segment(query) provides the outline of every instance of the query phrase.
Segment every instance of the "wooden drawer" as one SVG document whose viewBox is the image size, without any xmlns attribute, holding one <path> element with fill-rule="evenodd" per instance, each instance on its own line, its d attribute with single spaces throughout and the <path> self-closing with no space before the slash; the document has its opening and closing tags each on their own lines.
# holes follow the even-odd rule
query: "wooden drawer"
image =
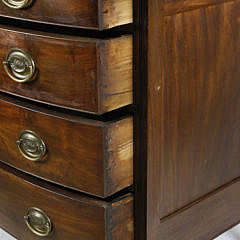
<svg viewBox="0 0 240 240">
<path fill-rule="evenodd" d="M 124 24 L 132 23 L 132 4 L 133 0 L 98 0 L 100 1 L 92 0 L 86 0 L 82 1 L 76 0 L 29 0 L 30 4 L 26 7 L 22 9 L 13 9 L 6 6 L 3 2 L 9 3 L 10 0 L 2 0 L 0 3 L 0 15 L 9 17 L 14 18 L 39 22 L 85 28 L 101 30 L 110 28 Z M 13 2 L 19 2 L 19 0 L 11 0 Z"/>
<path fill-rule="evenodd" d="M 53 182 L 94 195 L 102 197 L 106 197 L 122 189 L 132 185 L 133 177 L 133 134 L 132 117 L 127 117 L 117 121 L 105 122 L 94 120 L 90 120 L 76 116 L 66 114 L 47 110 L 11 99 L 0 94 L 0 160 L 12 166 Z M 31 132 L 20 135 L 24 130 L 30 130 L 37 134 L 46 145 L 46 154 L 41 157 L 43 146 L 39 143 Z M 26 157 L 22 156 L 17 146 L 16 141 L 20 141 L 18 143 L 22 152 L 26 154 Z"/>
<path fill-rule="evenodd" d="M 20 240 L 50 239 L 55 240 L 69 239 L 74 240 L 133 240 L 133 198 L 130 193 L 122 197 L 111 202 L 107 202 L 99 200 L 95 200 L 78 194 L 62 190 L 25 175 L 0 163 L 0 227 L 6 230 Z M 24 218 L 29 208 L 33 207 L 41 209 L 46 213 L 50 220 L 52 225 L 52 230 L 48 236 L 43 238 L 36 235 L 30 231 L 25 223 Z M 29 219 L 33 221 L 35 218 L 30 214 Z"/>
<path fill-rule="evenodd" d="M 34 32 L 25 31 L 18 29 L 7 29 L 0 26 L 0 45 L 1 49 L 0 56 L 0 90 L 30 99 L 75 110 L 79 110 L 96 114 L 101 114 L 127 105 L 132 104 L 132 36 L 125 36 L 106 40 L 67 36 L 63 35 Z M 24 57 L 16 59 L 19 53 L 19 49 L 23 50 L 25 55 L 33 60 L 36 68 L 35 73 L 29 81 L 20 83 L 13 80 L 8 76 L 4 67 L 3 62 L 8 60 L 7 69 L 14 78 L 13 69 L 21 71 L 23 67 L 28 70 L 30 65 Z M 8 53 L 13 49 L 13 52 L 8 59 Z M 26 75 L 21 75 L 17 80 L 25 81 L 19 78 Z"/>
</svg>

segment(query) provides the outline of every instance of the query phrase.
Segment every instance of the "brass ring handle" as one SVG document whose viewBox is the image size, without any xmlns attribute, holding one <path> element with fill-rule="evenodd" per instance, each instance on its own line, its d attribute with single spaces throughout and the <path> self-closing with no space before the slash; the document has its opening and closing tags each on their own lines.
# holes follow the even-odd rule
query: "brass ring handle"
<svg viewBox="0 0 240 240">
<path fill-rule="evenodd" d="M 20 49 L 16 48 L 12 49 L 11 49 L 7 56 L 6 61 L 3 61 L 4 70 L 10 78 L 16 82 L 21 83 L 22 83 L 34 80 L 33 77 L 35 73 L 36 67 L 35 69 L 35 64 L 31 56 L 24 51 Z"/>
<path fill-rule="evenodd" d="M 28 209 L 26 214 L 24 217 L 25 222 L 27 226 L 32 232 L 38 236 L 45 237 L 49 235 L 52 230 L 52 225 L 51 221 L 45 212 L 38 208 L 32 207 Z"/>
<path fill-rule="evenodd" d="M 29 130 L 24 130 L 19 136 L 19 138 L 16 143 L 20 153 L 21 153 L 22 156 L 31 161 L 43 161 L 47 151 L 46 146 L 42 139 L 34 132 Z"/>
<path fill-rule="evenodd" d="M 20 9 L 24 8 L 28 5 L 29 1 L 30 0 L 2 0 L 3 3 L 8 7 L 14 9 Z"/>
</svg>

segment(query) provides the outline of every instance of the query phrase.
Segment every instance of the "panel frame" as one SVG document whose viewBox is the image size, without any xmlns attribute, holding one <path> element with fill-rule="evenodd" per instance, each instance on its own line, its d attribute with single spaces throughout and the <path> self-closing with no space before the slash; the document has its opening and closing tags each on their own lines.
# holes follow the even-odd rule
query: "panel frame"
<svg viewBox="0 0 240 240">
<path fill-rule="evenodd" d="M 134 165 L 135 173 L 134 177 L 135 181 L 135 239 L 140 240 L 172 240 L 181 239 L 208 240 L 213 238 L 240 222 L 239 211 L 235 211 L 240 204 L 239 195 L 239 177 L 232 182 L 226 184 L 178 210 L 171 215 L 161 219 L 158 213 L 158 209 L 161 202 L 156 184 L 159 180 L 159 174 L 157 170 L 161 163 L 159 150 L 154 147 L 154 142 L 162 140 L 160 136 L 150 134 L 153 129 L 154 132 L 157 121 L 156 115 L 161 115 L 159 108 L 154 111 L 151 109 L 157 102 L 157 93 L 160 89 L 158 80 L 162 77 L 160 68 L 159 68 L 164 56 L 162 51 L 156 51 L 155 44 L 162 38 L 163 24 L 163 17 L 185 11 L 187 11 L 216 4 L 216 1 L 209 1 L 205 4 L 200 0 L 198 5 L 193 7 L 189 4 L 185 9 L 179 8 L 169 9 L 169 11 L 164 11 L 164 1 L 152 0 L 134 0 L 134 7 L 135 11 L 134 16 L 135 25 L 137 26 L 134 41 L 134 99 L 135 109 L 134 122 L 135 160 Z M 207 211 L 208 207 L 213 210 L 215 200 L 219 205 L 215 212 Z M 210 220 L 216 220 L 217 225 L 207 224 Z M 189 221 L 193 216 L 194 220 L 195 226 L 190 225 Z M 204 219 L 205 222 L 198 223 L 199 218 Z M 229 1 L 218 1 L 219 4 Z M 225 194 L 229 194 L 224 199 Z M 203 233 L 198 235 L 199 231 Z M 227 216 L 223 215 L 227 212 Z M 177 229 L 174 227 L 178 225 Z"/>
</svg>

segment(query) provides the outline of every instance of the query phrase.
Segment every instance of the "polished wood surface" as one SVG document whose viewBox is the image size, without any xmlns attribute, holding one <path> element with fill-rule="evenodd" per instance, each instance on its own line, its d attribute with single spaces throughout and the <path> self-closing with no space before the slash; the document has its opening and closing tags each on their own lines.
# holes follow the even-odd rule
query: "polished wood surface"
<svg viewBox="0 0 240 240">
<path fill-rule="evenodd" d="M 39 172 L 49 175 L 42 178 L 65 185 L 60 182 L 63 178 L 69 180 L 67 186 L 82 183 L 81 190 L 99 197 L 106 197 L 126 186 L 133 184 L 135 207 L 134 219 L 135 228 L 132 224 L 132 214 L 127 205 L 119 204 L 120 199 L 111 203 L 112 212 L 106 210 L 105 218 L 113 217 L 111 223 L 105 225 L 107 235 L 99 233 L 97 238 L 110 239 L 133 239 L 133 231 L 136 240 L 209 240 L 236 224 L 240 222 L 239 180 L 240 176 L 240 114 L 239 109 L 240 101 L 239 66 L 240 62 L 239 45 L 239 26 L 240 0 L 134 0 L 134 26 L 130 25 L 134 33 L 134 42 L 128 49 L 133 50 L 134 64 L 123 59 L 127 51 L 122 53 L 121 59 L 126 63 L 120 78 L 118 73 L 108 72 L 110 63 L 114 71 L 119 69 L 112 58 L 117 51 L 127 45 L 113 44 L 118 38 L 100 40 L 98 47 L 93 47 L 97 57 L 96 66 L 101 63 L 103 67 L 97 71 L 102 81 L 101 96 L 108 96 L 107 102 L 100 101 L 79 110 L 99 114 L 110 111 L 108 107 L 122 102 L 124 106 L 132 103 L 131 85 L 116 97 L 103 91 L 114 91 L 126 86 L 122 79 L 133 79 L 133 103 L 134 119 L 126 118 L 112 122 L 102 122 L 80 118 L 75 114 L 71 115 L 26 105 L 21 103 L 9 103 L 9 98 L 2 101 L 4 106 L 9 105 L 0 116 L 5 121 L 1 131 L 10 135 L 12 139 L 18 136 L 20 128 L 30 125 L 46 142 L 44 135 L 51 135 L 50 142 L 55 152 L 61 152 L 61 162 L 69 165 L 58 179 L 51 180 L 52 172 L 48 172 L 43 168 L 52 161 L 44 162 L 40 167 L 34 169 L 34 175 L 39 176 Z M 119 35 L 122 30 L 116 29 L 101 32 L 79 30 L 79 34 L 105 37 L 117 30 Z M 80 37 L 59 36 L 57 40 L 55 35 L 48 34 L 44 38 L 63 43 L 67 40 L 76 43 Z M 25 50 L 31 51 L 32 39 L 43 38 L 42 34 L 23 34 L 27 44 Z M 16 157 L 10 161 L 7 152 L 3 151 L 2 155 L 9 161 L 21 167 L 23 158 Z M 106 147 L 100 152 L 101 160 L 90 143 Z M 107 14 L 109 7 L 117 11 L 114 1 L 103 11 Z M 57 137 L 63 140 L 59 148 L 55 146 Z M 77 143 L 84 138 L 84 146 L 77 149 Z M 70 165 L 73 156 L 82 167 L 76 167 L 76 162 Z M 109 15 L 109 21 L 101 23 L 102 27 L 115 19 Z M 54 105 L 52 97 L 42 102 Z M 61 189 L 67 197 L 74 192 Z M 63 164 L 52 167 L 62 172 Z M 127 71 L 129 62 L 135 73 Z M 25 160 L 28 164 L 23 166 L 32 170 L 31 163 Z M 100 133 L 88 129 L 93 123 L 93 129 L 99 129 Z M 111 200 L 128 189 L 106 199 Z M 67 103 L 60 102 L 62 107 L 70 108 Z M 102 58 L 106 52 L 113 52 L 108 57 Z M 16 129 L 15 133 L 9 130 L 12 125 Z M 16 142 L 12 140 L 12 153 Z M 75 128 L 73 136 L 68 133 Z M 7 120 L 7 115 L 11 115 L 11 121 Z M 131 175 L 134 169 L 134 183 Z M 77 178 L 70 175 L 71 170 Z M 90 51 L 86 51 L 85 56 L 89 55 Z M 16 91 L 14 86 L 10 92 Z M 134 147 L 134 157 L 131 155 Z M 36 185 L 42 185 L 37 180 Z M 119 5 L 125 1 L 118 1 Z M 45 30 L 51 31 L 53 27 Z M 91 45 L 88 38 L 87 43 Z"/>
<path fill-rule="evenodd" d="M 0 160 L 12 166 L 47 180 L 78 190 L 102 197 L 106 197 L 131 185 L 133 181 L 133 133 L 132 118 L 128 117 L 108 122 L 87 119 L 67 114 L 63 114 L 45 109 L 21 102 L 5 96 L 0 95 Z M 48 152 L 46 161 L 42 162 L 32 162 L 23 157 L 18 150 L 16 143 L 22 130 L 30 130 L 36 132 L 43 140 L 47 146 Z"/>
<path fill-rule="evenodd" d="M 206 7 L 213 5 L 219 4 L 230 1 L 232 0 L 162 0 L 161 3 L 162 4 L 162 8 L 161 10 L 163 15 L 167 16 L 168 15 L 172 15 L 178 13 L 184 12 L 186 11 L 193 10 Z"/>
<path fill-rule="evenodd" d="M 29 207 L 37 207 L 45 211 L 52 222 L 53 226 L 53 230 L 49 236 L 44 238 L 45 239 L 62 240 L 60 239 L 83 240 L 120 240 L 124 239 L 129 240 L 133 240 L 133 198 L 130 193 L 111 202 L 106 202 L 90 198 L 51 186 L 42 181 L 38 181 L 32 177 L 23 174 L 0 163 L 0 227 L 6 230 L 20 240 L 31 240 L 44 239 L 35 235 L 26 227 L 23 217 Z"/>
<path fill-rule="evenodd" d="M 154 233 L 155 237 L 149 239 L 159 239 L 160 235 L 162 237 L 160 239 L 179 240 L 185 239 L 204 240 L 208 240 L 213 239 L 225 231 L 238 224 L 239 222 L 240 210 L 239 205 L 240 207 L 239 195 L 240 197 L 240 181 L 239 180 L 229 184 L 221 189 L 200 200 L 195 204 L 186 208 L 184 211 L 177 212 L 175 215 L 163 220 L 162 220 L 160 228 Z"/>
<path fill-rule="evenodd" d="M 155 93 L 150 96 L 161 102 L 157 108 L 154 101 L 149 108 L 152 125 L 157 119 L 158 124 L 153 127 L 152 135 L 160 138 L 158 142 L 150 142 L 150 146 L 155 149 L 160 160 L 159 171 L 159 193 L 161 205 L 158 210 L 161 218 L 168 215 L 191 202 L 240 176 L 240 112 L 238 111 L 240 103 L 239 81 L 240 69 L 240 53 L 238 45 L 240 38 L 240 24 L 238 20 L 240 9 L 240 1 L 210 7 L 203 9 L 188 12 L 164 18 L 162 24 L 161 44 L 159 48 L 164 57 L 161 62 L 161 79 L 157 79 L 151 90 Z"/>
<path fill-rule="evenodd" d="M 52 24 L 65 25 L 69 26 L 101 30 L 110 28 L 121 25 L 126 24 L 132 23 L 132 11 L 133 13 L 132 4 L 132 0 L 98 0 L 100 1 L 92 0 L 86 0 L 82 1 L 76 0 L 32 0 L 32 4 L 28 7 L 24 9 L 17 10 L 11 9 L 4 5 L 1 0 L 0 5 L 0 14 L 1 16 L 32 21 L 41 22 Z"/>
<path fill-rule="evenodd" d="M 0 90 L 30 99 L 71 109 L 99 114 L 119 108 L 132 103 L 132 38 L 130 35 L 117 38 L 103 40 L 43 33 L 12 28 L 9 29 L 2 26 L 0 29 L 0 45 L 1 49 L 0 58 L 0 62 L 5 61 L 8 52 L 13 48 L 20 48 L 29 54 L 35 62 L 38 74 L 33 82 L 19 84 L 10 79 L 5 72 L 2 64 L 0 64 Z"/>
<path fill-rule="evenodd" d="M 138 14 L 144 19 L 148 18 L 148 22 L 139 19 L 139 23 L 143 25 L 135 40 L 139 45 L 139 55 L 144 57 L 140 60 L 141 66 L 136 69 L 140 71 L 139 75 L 147 75 L 147 80 L 143 77 L 134 87 L 135 101 L 138 105 L 135 122 L 136 134 L 140 139 L 136 138 L 136 154 L 141 157 L 135 160 L 135 182 L 137 205 L 135 211 L 137 215 L 135 233 L 138 240 L 153 240 L 166 239 L 171 240 L 182 239 L 209 240 L 240 221 L 239 212 L 240 201 L 239 196 L 240 158 L 240 114 L 239 110 L 240 96 L 239 67 L 240 63 L 239 46 L 239 23 L 240 1 L 231 1 L 225 3 L 209 1 L 198 1 L 206 5 L 199 6 L 194 10 L 186 8 L 178 13 L 164 11 L 164 1 L 152 0 L 148 1 L 139 1 L 135 4 L 140 7 Z M 181 3 L 183 7 L 194 1 L 171 1 Z M 147 63 L 148 68 L 144 70 L 143 65 Z M 148 97 L 141 100 L 141 96 Z M 140 216 L 138 209 L 142 209 Z M 231 185 L 232 180 L 236 182 Z"/>
</svg>

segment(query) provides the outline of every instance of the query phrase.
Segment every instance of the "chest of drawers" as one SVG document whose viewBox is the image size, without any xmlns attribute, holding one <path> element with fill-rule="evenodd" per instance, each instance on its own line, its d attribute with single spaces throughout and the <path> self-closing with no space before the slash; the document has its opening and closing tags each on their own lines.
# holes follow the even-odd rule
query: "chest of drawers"
<svg viewBox="0 0 240 240">
<path fill-rule="evenodd" d="M 240 221 L 240 188 L 239 184 L 240 170 L 240 95 L 239 68 L 240 64 L 239 31 L 240 1 L 190 0 L 57 0 L 1 0 L 0 5 L 0 209 L 0 226 L 19 240 L 51 239 L 58 240 L 210 240 Z"/>
</svg>

